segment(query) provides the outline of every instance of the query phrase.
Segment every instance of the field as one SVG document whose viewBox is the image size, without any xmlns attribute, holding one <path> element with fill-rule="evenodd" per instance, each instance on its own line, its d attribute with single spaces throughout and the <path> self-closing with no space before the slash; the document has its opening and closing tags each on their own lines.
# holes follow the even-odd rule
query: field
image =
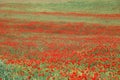
<svg viewBox="0 0 120 80">
<path fill-rule="evenodd" d="M 103 0 L 99 1 L 95 0 L 59 0 L 61 1 L 53 0 L 34 0 L 36 1 L 29 0 L 29 2 L 21 0 L 16 1 L 8 0 L 5 1 L 1 0 L 0 5 L 0 80 L 120 80 L 120 9 L 119 4 L 120 6 L 120 0 Z"/>
</svg>

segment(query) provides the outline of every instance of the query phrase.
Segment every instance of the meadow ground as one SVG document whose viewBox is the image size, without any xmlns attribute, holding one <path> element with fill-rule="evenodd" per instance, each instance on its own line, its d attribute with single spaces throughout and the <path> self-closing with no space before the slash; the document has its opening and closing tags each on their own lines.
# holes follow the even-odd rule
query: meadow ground
<svg viewBox="0 0 120 80">
<path fill-rule="evenodd" d="M 76 1 L 70 0 L 66 0 L 68 1 L 61 0 L 61 2 L 56 2 L 57 0 L 52 1 L 48 0 L 47 3 L 43 1 L 32 3 L 23 2 L 5 3 L 9 1 L 6 0 L 6 2 L 2 1 L 0 4 L 0 80 L 120 80 L 120 15 L 119 0 L 103 0 L 99 1 L 93 0 L 74 0 Z"/>
</svg>

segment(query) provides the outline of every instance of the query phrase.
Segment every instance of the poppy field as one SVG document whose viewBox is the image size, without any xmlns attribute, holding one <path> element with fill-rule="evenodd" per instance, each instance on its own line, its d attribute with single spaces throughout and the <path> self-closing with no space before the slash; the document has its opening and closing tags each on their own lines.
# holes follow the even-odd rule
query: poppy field
<svg viewBox="0 0 120 80">
<path fill-rule="evenodd" d="M 33 3 L 25 3 L 19 2 L 11 3 L 4 3 L 4 1 L 0 3 L 0 80 L 120 80 L 120 15 L 119 0 L 114 0 L 116 1 L 110 0 L 111 1 L 105 0 L 98 1 L 94 0 L 89 1 L 77 0 L 69 0 L 58 2 L 55 0 L 51 2 L 53 0 L 46 0 L 47 2 L 42 1 Z"/>
</svg>

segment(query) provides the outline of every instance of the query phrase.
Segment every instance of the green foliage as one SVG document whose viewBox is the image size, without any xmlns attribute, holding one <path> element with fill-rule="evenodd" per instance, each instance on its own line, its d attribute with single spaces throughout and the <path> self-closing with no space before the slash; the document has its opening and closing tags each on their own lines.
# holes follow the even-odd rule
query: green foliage
<svg viewBox="0 0 120 80">
<path fill-rule="evenodd" d="M 36 12 L 39 11 L 43 11 L 47 12 L 52 11 L 56 11 L 71 12 L 78 12 L 80 11 L 85 12 L 100 13 L 119 13 L 119 0 L 108 1 L 104 0 L 100 1 L 92 0 L 94 1 L 89 0 L 91 1 L 87 0 L 74 0 L 76 1 L 72 1 L 60 3 L 45 3 L 47 4 L 43 3 L 34 3 L 36 4 L 30 3 L 14 3 L 16 4 L 9 3 L 9 6 L 11 7 L 1 7 L 1 9 L 12 10 L 28 11 Z M 14 7 L 14 6 L 18 5 L 16 6 L 20 5 L 22 7 Z"/>
<path fill-rule="evenodd" d="M 2 78 L 4 80 L 10 80 L 11 79 L 10 76 L 12 72 L 11 67 L 11 66 L 6 67 L 6 63 L 5 65 L 0 59 L 0 78 Z"/>
</svg>

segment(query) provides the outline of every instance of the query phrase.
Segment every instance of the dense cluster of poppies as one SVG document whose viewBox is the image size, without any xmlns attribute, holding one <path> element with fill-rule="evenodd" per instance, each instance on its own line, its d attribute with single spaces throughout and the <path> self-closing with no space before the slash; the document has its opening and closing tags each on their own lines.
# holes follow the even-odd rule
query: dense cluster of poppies
<svg viewBox="0 0 120 80">
<path fill-rule="evenodd" d="M 0 68 L 3 72 L 3 73 L 8 74 L 8 71 L 11 75 L 4 76 L 1 72 L 0 75 L 1 79 L 5 79 L 9 78 L 11 80 L 15 79 L 16 80 L 114 80 L 119 80 L 120 78 L 120 38 L 119 27 L 115 26 L 108 26 L 97 24 L 75 23 L 64 23 L 42 22 L 29 22 L 23 23 L 25 22 L 16 23 L 20 21 L 14 20 L 1 20 L 0 25 L 0 60 L 3 60 L 0 64 L 4 68 Z"/>
</svg>

